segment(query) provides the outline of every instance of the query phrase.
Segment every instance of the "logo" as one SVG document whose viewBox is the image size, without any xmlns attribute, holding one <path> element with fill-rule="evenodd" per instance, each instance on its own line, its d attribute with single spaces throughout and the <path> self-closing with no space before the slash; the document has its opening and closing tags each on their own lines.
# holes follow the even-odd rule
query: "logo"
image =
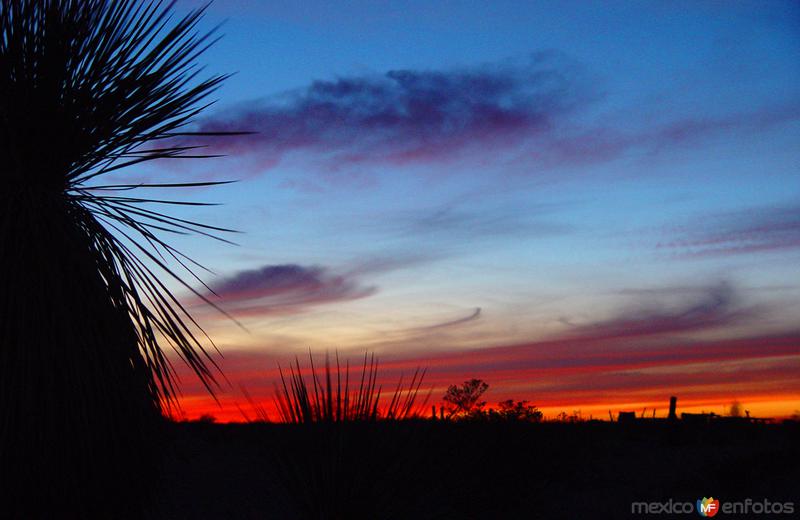
<svg viewBox="0 0 800 520">
<path fill-rule="evenodd" d="M 712 517 L 716 515 L 719 510 L 719 500 L 716 500 L 712 497 L 707 498 L 703 497 L 702 499 L 697 500 L 697 511 L 701 517 Z"/>
</svg>

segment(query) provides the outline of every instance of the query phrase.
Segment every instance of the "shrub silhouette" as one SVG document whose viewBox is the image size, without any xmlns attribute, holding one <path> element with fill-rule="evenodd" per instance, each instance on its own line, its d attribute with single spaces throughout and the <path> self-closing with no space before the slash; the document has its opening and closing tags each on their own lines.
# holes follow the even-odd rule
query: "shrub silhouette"
<svg viewBox="0 0 800 520">
<path fill-rule="evenodd" d="M 581 410 L 574 410 L 570 415 L 565 411 L 560 412 L 555 418 L 555 422 L 568 423 L 580 423 L 586 421 L 582 414 Z"/>
<path fill-rule="evenodd" d="M 542 412 L 532 405 L 531 406 L 527 400 L 517 401 L 510 399 L 498 403 L 498 410 L 490 410 L 491 414 L 496 416 L 501 419 L 506 420 L 533 422 L 540 422 L 543 418 Z"/>
<path fill-rule="evenodd" d="M 174 144 L 173 138 L 187 139 L 184 127 L 207 105 L 205 99 L 224 81 L 224 75 L 198 81 L 194 59 L 211 44 L 210 35 L 196 33 L 203 8 L 174 21 L 170 17 L 172 4 L 123 0 L 4 0 L 0 5 L 0 179 L 0 274 L 3 288 L 0 315 L 0 468 L 15 480 L 5 487 L 3 509 L 9 517 L 96 518 L 136 516 L 142 512 L 142 498 L 154 477 L 163 409 L 174 404 L 173 370 L 163 348 L 172 347 L 210 389 L 214 379 L 194 321 L 154 271 L 158 269 L 189 287 L 166 263 L 167 257 L 188 268 L 190 260 L 160 238 L 162 232 L 214 234 L 226 230 L 170 216 L 152 207 L 158 204 L 195 204 L 149 197 L 147 190 L 199 186 L 219 183 L 103 184 L 99 181 L 112 172 L 162 158 L 197 157 L 194 145 Z"/>
</svg>

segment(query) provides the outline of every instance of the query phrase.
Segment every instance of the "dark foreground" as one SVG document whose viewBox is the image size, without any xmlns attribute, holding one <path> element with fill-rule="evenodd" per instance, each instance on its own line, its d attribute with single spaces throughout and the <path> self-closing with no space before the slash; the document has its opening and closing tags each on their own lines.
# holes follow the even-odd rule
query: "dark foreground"
<svg viewBox="0 0 800 520">
<path fill-rule="evenodd" d="M 171 425 L 174 445 L 164 469 L 156 518 L 183 519 L 267 518 L 364 519 L 603 518 L 631 517 L 632 502 L 694 502 L 710 495 L 721 501 L 792 501 L 800 508 L 800 426 L 788 425 L 641 423 L 627 425 L 607 423 L 457 423 L 422 421 L 398 423 L 300 426 L 263 424 L 227 425 L 188 423 Z M 669 518 L 668 514 L 649 514 L 654 518 Z"/>
</svg>

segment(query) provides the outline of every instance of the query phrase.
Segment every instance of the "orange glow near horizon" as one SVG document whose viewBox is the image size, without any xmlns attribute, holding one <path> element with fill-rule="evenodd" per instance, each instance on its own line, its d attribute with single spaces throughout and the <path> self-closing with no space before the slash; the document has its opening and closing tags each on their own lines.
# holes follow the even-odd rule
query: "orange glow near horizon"
<svg viewBox="0 0 800 520">
<path fill-rule="evenodd" d="M 582 417 L 606 420 L 610 412 L 633 411 L 639 416 L 644 411 L 646 417 L 666 417 L 670 395 L 678 396 L 678 412 L 712 412 L 725 416 L 735 400 L 754 417 L 783 418 L 797 414 L 800 409 L 800 334 L 687 342 L 633 347 L 626 341 L 587 338 L 533 342 L 474 350 L 459 350 L 428 355 L 417 353 L 402 357 L 386 355 L 380 359 L 378 376 L 384 397 L 394 389 L 401 375 L 408 379 L 416 367 L 428 368 L 419 396 L 420 403 L 430 391 L 430 399 L 419 412 L 429 417 L 432 404 L 438 407 L 448 386 L 473 378 L 484 379 L 490 386 L 484 397 L 489 408 L 506 399 L 527 400 L 551 419 L 564 411 L 568 416 L 579 410 Z M 186 374 L 182 374 L 184 394 L 180 401 L 186 418 L 195 419 L 204 414 L 213 415 L 219 422 L 240 422 L 257 416 L 253 406 L 266 410 L 272 420 L 278 421 L 274 403 L 274 385 L 279 382 L 278 363 L 285 367 L 290 359 L 256 352 L 230 352 L 220 364 L 230 384 L 218 392 L 219 404 Z M 362 370 L 358 356 L 351 356 L 351 379 Z M 323 365 L 322 356 L 316 356 L 317 369 Z M 304 371 L 309 362 L 301 360 Z M 252 400 L 246 399 L 242 387 Z"/>
<path fill-rule="evenodd" d="M 559 406 L 543 406 L 538 408 L 543 412 L 545 420 L 553 420 L 562 412 L 568 415 L 579 413 L 582 419 L 609 420 L 609 413 L 615 416 L 621 411 L 634 411 L 637 416 L 652 417 L 655 409 L 655 417 L 664 418 L 668 415 L 669 395 L 658 401 L 612 402 L 601 404 L 574 402 Z M 194 421 L 202 416 L 212 416 L 219 423 L 238 423 L 256 420 L 258 414 L 251 404 L 244 402 L 230 402 L 231 406 L 224 405 L 218 406 L 211 397 L 194 396 L 182 399 L 183 415 L 179 417 Z M 746 409 L 751 417 L 762 418 L 783 419 L 796 415 L 800 407 L 800 398 L 795 394 L 788 395 L 780 394 L 771 396 L 743 396 L 734 400 L 742 404 L 742 415 Z M 714 413 L 718 415 L 728 415 L 733 400 L 724 398 L 693 400 L 682 400 L 679 397 L 677 413 Z M 280 422 L 276 407 L 272 397 L 255 402 L 256 406 L 266 411 L 271 421 Z M 424 418 L 430 416 L 432 405 L 438 409 L 441 404 L 440 400 L 430 400 L 424 408 L 420 408 L 420 415 Z M 495 407 L 496 403 L 490 401 L 486 408 Z"/>
</svg>

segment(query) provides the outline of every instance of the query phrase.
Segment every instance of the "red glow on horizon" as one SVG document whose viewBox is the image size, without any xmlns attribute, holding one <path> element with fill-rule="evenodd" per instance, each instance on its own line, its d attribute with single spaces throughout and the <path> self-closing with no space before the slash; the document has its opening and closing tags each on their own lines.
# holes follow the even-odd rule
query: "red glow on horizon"
<svg viewBox="0 0 800 520">
<path fill-rule="evenodd" d="M 420 415 L 429 416 L 431 404 L 438 407 L 447 386 L 475 377 L 483 379 L 491 386 L 485 396 L 491 406 L 505 399 L 527 400 L 544 411 L 547 417 L 580 409 L 585 417 L 605 418 L 608 411 L 632 410 L 657 409 L 657 415 L 665 415 L 670 395 L 677 395 L 684 411 L 714 411 L 721 414 L 735 399 L 756 416 L 786 417 L 800 409 L 800 334 L 698 342 L 683 342 L 634 349 L 627 341 L 565 340 L 536 342 L 470 351 L 457 351 L 409 357 L 383 356 L 380 360 L 378 376 L 384 395 L 393 391 L 402 373 L 408 379 L 417 367 L 428 368 L 420 393 L 420 401 L 430 390 L 432 398 Z M 256 408 L 263 408 L 273 421 L 279 419 L 273 400 L 275 383 L 279 382 L 277 358 L 263 354 L 239 352 L 227 355 L 221 367 L 232 386 L 219 392 L 219 405 L 194 382 L 187 385 L 181 402 L 186 418 L 193 419 L 205 414 L 212 415 L 221 422 L 240 422 L 257 416 Z M 361 373 L 357 357 L 351 360 L 351 376 Z M 252 403 L 246 398 L 239 388 L 244 388 L 251 397 Z"/>
</svg>

